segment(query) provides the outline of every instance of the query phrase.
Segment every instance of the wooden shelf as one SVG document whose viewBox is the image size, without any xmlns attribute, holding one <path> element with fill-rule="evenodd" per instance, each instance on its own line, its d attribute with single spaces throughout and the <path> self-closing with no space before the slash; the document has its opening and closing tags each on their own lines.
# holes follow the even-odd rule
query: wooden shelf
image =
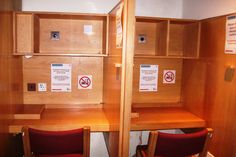
<svg viewBox="0 0 236 157">
<path fill-rule="evenodd" d="M 21 55 L 30 54 L 34 55 L 39 53 L 45 55 L 60 55 L 58 54 L 69 55 L 80 54 L 88 56 L 101 55 L 107 55 L 108 47 L 107 43 L 108 33 L 108 15 L 104 14 L 81 14 L 59 13 L 25 12 L 16 12 L 14 15 L 14 38 L 15 42 L 14 55 Z M 53 38 L 51 34 L 54 32 L 58 33 L 58 38 Z"/>
<path fill-rule="evenodd" d="M 176 56 L 160 56 L 146 55 L 135 55 L 134 58 L 142 58 L 155 59 L 159 59 L 157 58 L 162 59 L 198 59 L 198 57 L 190 57 Z"/>
<path fill-rule="evenodd" d="M 200 24 L 197 20 L 174 19 L 169 19 L 150 17 L 149 18 L 145 17 L 136 17 L 135 50 L 135 57 L 140 56 L 145 57 L 147 56 L 161 58 L 178 58 L 189 59 L 198 58 L 199 54 L 200 32 Z M 145 41 L 140 41 L 141 36 Z"/>
<path fill-rule="evenodd" d="M 198 57 L 200 34 L 200 26 L 199 22 L 193 21 L 185 21 L 179 22 L 181 21 L 170 20 L 169 31 L 169 39 L 168 56 L 173 56 L 192 57 Z"/>
<path fill-rule="evenodd" d="M 18 111 L 14 114 L 14 119 L 41 119 L 41 115 L 45 108 L 45 105 L 24 105 L 22 109 Z"/>
<path fill-rule="evenodd" d="M 16 54 L 14 55 L 23 56 L 21 55 L 28 56 L 62 56 L 77 57 L 106 57 L 109 55 L 105 54 L 61 54 L 57 53 L 51 54 L 44 53 L 46 54 L 36 53 L 32 53 L 30 54 Z"/>
</svg>

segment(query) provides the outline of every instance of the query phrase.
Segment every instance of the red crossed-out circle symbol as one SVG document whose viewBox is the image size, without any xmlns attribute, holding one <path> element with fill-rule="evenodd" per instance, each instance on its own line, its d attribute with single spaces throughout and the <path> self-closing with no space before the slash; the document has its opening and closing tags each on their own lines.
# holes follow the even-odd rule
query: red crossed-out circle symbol
<svg viewBox="0 0 236 157">
<path fill-rule="evenodd" d="M 175 76 L 173 72 L 169 71 L 165 73 L 164 78 L 166 82 L 170 82 L 174 81 Z"/>
<path fill-rule="evenodd" d="M 88 88 L 90 86 L 91 82 L 90 78 L 86 76 L 82 76 L 84 77 L 80 78 L 79 82 L 80 86 L 84 88 Z"/>
</svg>

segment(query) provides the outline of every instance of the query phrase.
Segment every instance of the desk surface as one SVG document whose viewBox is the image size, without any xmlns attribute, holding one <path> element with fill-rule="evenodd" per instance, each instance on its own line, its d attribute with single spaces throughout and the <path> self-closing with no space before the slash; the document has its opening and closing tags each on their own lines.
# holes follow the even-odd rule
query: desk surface
<svg viewBox="0 0 236 157">
<path fill-rule="evenodd" d="M 135 118 L 132 118 L 131 123 L 132 130 L 146 130 L 165 129 L 188 128 L 190 128 L 205 127 L 205 121 L 190 112 L 187 111 L 180 107 L 163 107 L 155 108 L 151 107 L 153 108 L 135 108 L 131 111 L 139 113 L 139 117 Z"/>
<path fill-rule="evenodd" d="M 45 109 L 42 114 L 40 120 L 20 120 L 18 119 L 13 121 L 9 127 L 9 131 L 10 133 L 14 133 L 21 132 L 22 125 L 23 126 L 27 126 L 39 129 L 48 130 L 67 130 L 71 129 L 80 128 L 84 126 L 89 126 L 91 127 L 91 131 L 109 131 L 110 129 L 110 125 L 107 119 L 103 110 L 98 108 L 94 109 L 82 109 L 70 108 L 66 109 L 65 108 L 61 109 Z"/>
<path fill-rule="evenodd" d="M 27 126 L 39 129 L 50 130 L 65 130 L 83 127 L 84 126 L 90 126 L 92 131 L 96 132 L 97 131 L 114 131 L 110 128 L 114 128 L 115 124 L 110 124 L 104 113 L 103 109 L 93 109 L 45 109 L 41 116 L 41 120 L 21 120 L 17 119 L 13 120 L 9 127 L 9 133 L 16 133 L 21 132 L 22 126 Z M 182 109 L 183 108 L 176 108 L 170 107 L 168 108 L 136 108 L 131 112 L 135 112 L 139 113 L 139 117 L 135 118 L 132 118 L 131 123 L 131 130 L 144 130 L 165 129 L 184 128 L 205 127 L 205 121 L 191 113 Z"/>
</svg>

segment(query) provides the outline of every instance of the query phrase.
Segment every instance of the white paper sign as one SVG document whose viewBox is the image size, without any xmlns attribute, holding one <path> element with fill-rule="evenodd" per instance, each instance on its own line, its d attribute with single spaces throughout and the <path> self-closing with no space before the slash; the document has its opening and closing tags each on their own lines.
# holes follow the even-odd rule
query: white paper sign
<svg viewBox="0 0 236 157">
<path fill-rule="evenodd" d="M 71 92 L 71 69 L 72 65 L 70 64 L 51 64 L 51 91 L 54 92 Z"/>
<path fill-rule="evenodd" d="M 123 31 L 122 26 L 122 13 L 124 4 L 122 2 L 119 6 L 118 10 L 117 8 L 116 17 L 116 48 L 122 48 Z"/>
<path fill-rule="evenodd" d="M 175 82 L 176 74 L 176 70 L 164 70 L 163 75 L 163 83 L 166 84 L 174 84 Z"/>
<path fill-rule="evenodd" d="M 84 25 L 84 34 L 91 35 L 93 32 L 93 26 L 91 25 Z"/>
<path fill-rule="evenodd" d="M 79 75 L 78 78 L 78 89 L 92 89 L 92 75 Z"/>
<path fill-rule="evenodd" d="M 158 65 L 146 65 L 142 64 L 144 65 L 140 65 L 140 73 L 139 90 L 141 92 L 150 92 L 157 91 L 158 89 Z"/>
<path fill-rule="evenodd" d="M 229 16 L 227 17 L 226 28 L 226 38 L 225 49 L 225 53 L 230 54 L 236 54 L 236 16 Z"/>
</svg>

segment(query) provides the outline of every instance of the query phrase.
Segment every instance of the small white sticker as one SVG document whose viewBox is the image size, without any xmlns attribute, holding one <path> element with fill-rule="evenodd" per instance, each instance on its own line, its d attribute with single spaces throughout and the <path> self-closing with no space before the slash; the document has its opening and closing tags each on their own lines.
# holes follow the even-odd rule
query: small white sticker
<svg viewBox="0 0 236 157">
<path fill-rule="evenodd" d="M 168 84 L 174 84 L 175 82 L 176 74 L 176 70 L 164 70 L 163 75 L 163 83 Z"/>
<path fill-rule="evenodd" d="M 91 25 L 84 25 L 84 34 L 91 35 L 93 32 L 93 26 Z"/>
<path fill-rule="evenodd" d="M 78 89 L 92 89 L 92 75 L 79 75 L 78 78 Z"/>
</svg>

